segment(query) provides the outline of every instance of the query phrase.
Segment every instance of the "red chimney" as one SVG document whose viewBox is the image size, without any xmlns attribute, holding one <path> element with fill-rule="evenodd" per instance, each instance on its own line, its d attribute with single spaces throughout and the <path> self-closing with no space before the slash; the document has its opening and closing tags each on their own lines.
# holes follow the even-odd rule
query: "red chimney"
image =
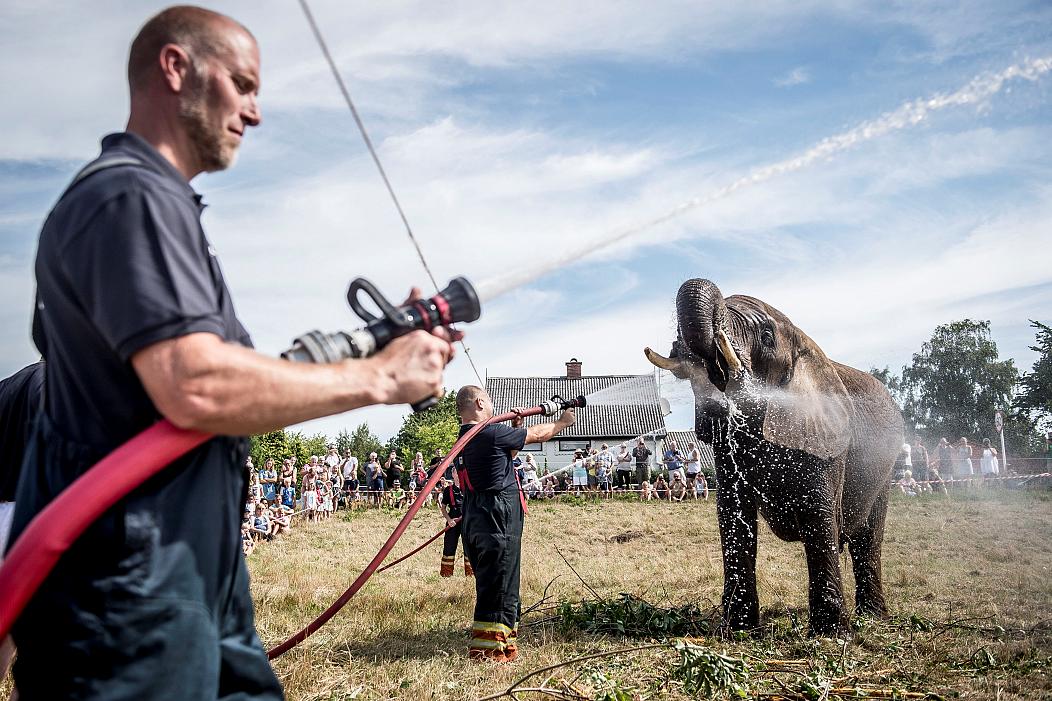
<svg viewBox="0 0 1052 701">
<path fill-rule="evenodd" d="M 575 358 L 571 358 L 570 361 L 566 362 L 566 379 L 580 379 L 582 374 L 582 363 Z"/>
</svg>

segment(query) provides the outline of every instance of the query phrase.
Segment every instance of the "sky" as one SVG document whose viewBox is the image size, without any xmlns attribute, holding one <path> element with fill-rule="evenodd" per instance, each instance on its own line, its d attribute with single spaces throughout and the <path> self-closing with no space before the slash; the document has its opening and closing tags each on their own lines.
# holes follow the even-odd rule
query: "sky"
<svg viewBox="0 0 1052 701">
<path fill-rule="evenodd" d="M 1047 2 L 786 2 L 412 2 L 358 3 L 312 0 L 311 5 L 439 284 L 464 274 L 484 293 L 482 318 L 464 328 L 472 358 L 483 376 L 561 375 L 570 356 L 582 360 L 584 374 L 634 374 L 652 371 L 641 351 L 645 345 L 666 353 L 675 335 L 674 300 L 678 285 L 692 277 L 710 278 L 726 294 L 756 295 L 786 313 L 836 360 L 861 368 L 906 365 L 938 324 L 964 318 L 989 319 L 1000 353 L 1027 371 L 1036 359 L 1029 319 L 1052 321 L 1052 5 Z M 256 35 L 262 51 L 262 126 L 247 133 L 236 166 L 192 181 L 209 205 L 202 221 L 219 255 L 240 316 L 261 352 L 276 355 L 302 332 L 360 327 L 344 298 L 349 280 L 365 276 L 396 301 L 414 284 L 433 292 L 297 3 L 259 0 L 208 5 L 239 20 Z M 100 136 L 123 129 L 129 108 L 124 77 L 127 49 L 138 27 L 163 4 L 126 0 L 95 3 L 10 0 L 0 7 L 0 116 L 6 132 L 0 151 L 0 374 L 7 375 L 38 357 L 29 336 L 36 237 L 47 212 L 77 169 L 97 153 Z M 368 408 L 296 427 L 331 434 L 365 421 L 384 439 L 397 431 L 407 407 Z M 692 427 L 689 390 L 664 378 L 661 386 L 673 405 L 669 428 Z M 449 389 L 477 381 L 462 352 L 446 371 Z"/>
</svg>

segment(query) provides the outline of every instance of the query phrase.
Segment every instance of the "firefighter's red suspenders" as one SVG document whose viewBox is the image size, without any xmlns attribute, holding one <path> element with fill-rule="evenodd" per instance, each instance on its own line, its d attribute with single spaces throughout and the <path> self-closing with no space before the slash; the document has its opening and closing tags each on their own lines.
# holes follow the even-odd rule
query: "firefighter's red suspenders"
<svg viewBox="0 0 1052 701">
<path fill-rule="evenodd" d="M 467 470 L 463 463 L 462 458 L 458 458 L 459 465 L 458 468 L 458 474 L 462 485 L 466 491 L 475 492 L 468 476 Z M 516 481 L 520 502 L 524 515 L 528 515 L 527 501 L 518 476 L 518 473 L 513 471 Z"/>
</svg>

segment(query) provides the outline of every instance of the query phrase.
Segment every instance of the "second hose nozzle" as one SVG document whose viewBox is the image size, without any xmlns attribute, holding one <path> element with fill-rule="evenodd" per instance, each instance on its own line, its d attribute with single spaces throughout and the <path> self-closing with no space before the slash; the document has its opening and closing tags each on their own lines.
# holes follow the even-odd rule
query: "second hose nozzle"
<svg viewBox="0 0 1052 701">
<path fill-rule="evenodd" d="M 542 415 L 551 416 L 570 408 L 580 408 L 586 406 L 586 398 L 582 395 L 575 398 L 565 399 L 558 395 L 554 395 L 553 397 L 540 403 L 540 405 L 544 410 Z"/>
</svg>

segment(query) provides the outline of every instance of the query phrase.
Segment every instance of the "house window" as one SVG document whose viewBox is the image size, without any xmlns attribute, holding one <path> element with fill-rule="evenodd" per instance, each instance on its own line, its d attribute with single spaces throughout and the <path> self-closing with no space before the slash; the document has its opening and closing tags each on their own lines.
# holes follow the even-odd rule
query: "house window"
<svg viewBox="0 0 1052 701">
<path fill-rule="evenodd" d="M 543 452 L 543 443 L 536 443 L 532 444 L 527 444 L 522 448 L 520 452 Z"/>
<path fill-rule="evenodd" d="M 558 446 L 559 452 L 571 452 L 579 449 L 582 450 L 588 450 L 590 446 L 590 441 L 584 440 L 558 440 Z"/>
</svg>

